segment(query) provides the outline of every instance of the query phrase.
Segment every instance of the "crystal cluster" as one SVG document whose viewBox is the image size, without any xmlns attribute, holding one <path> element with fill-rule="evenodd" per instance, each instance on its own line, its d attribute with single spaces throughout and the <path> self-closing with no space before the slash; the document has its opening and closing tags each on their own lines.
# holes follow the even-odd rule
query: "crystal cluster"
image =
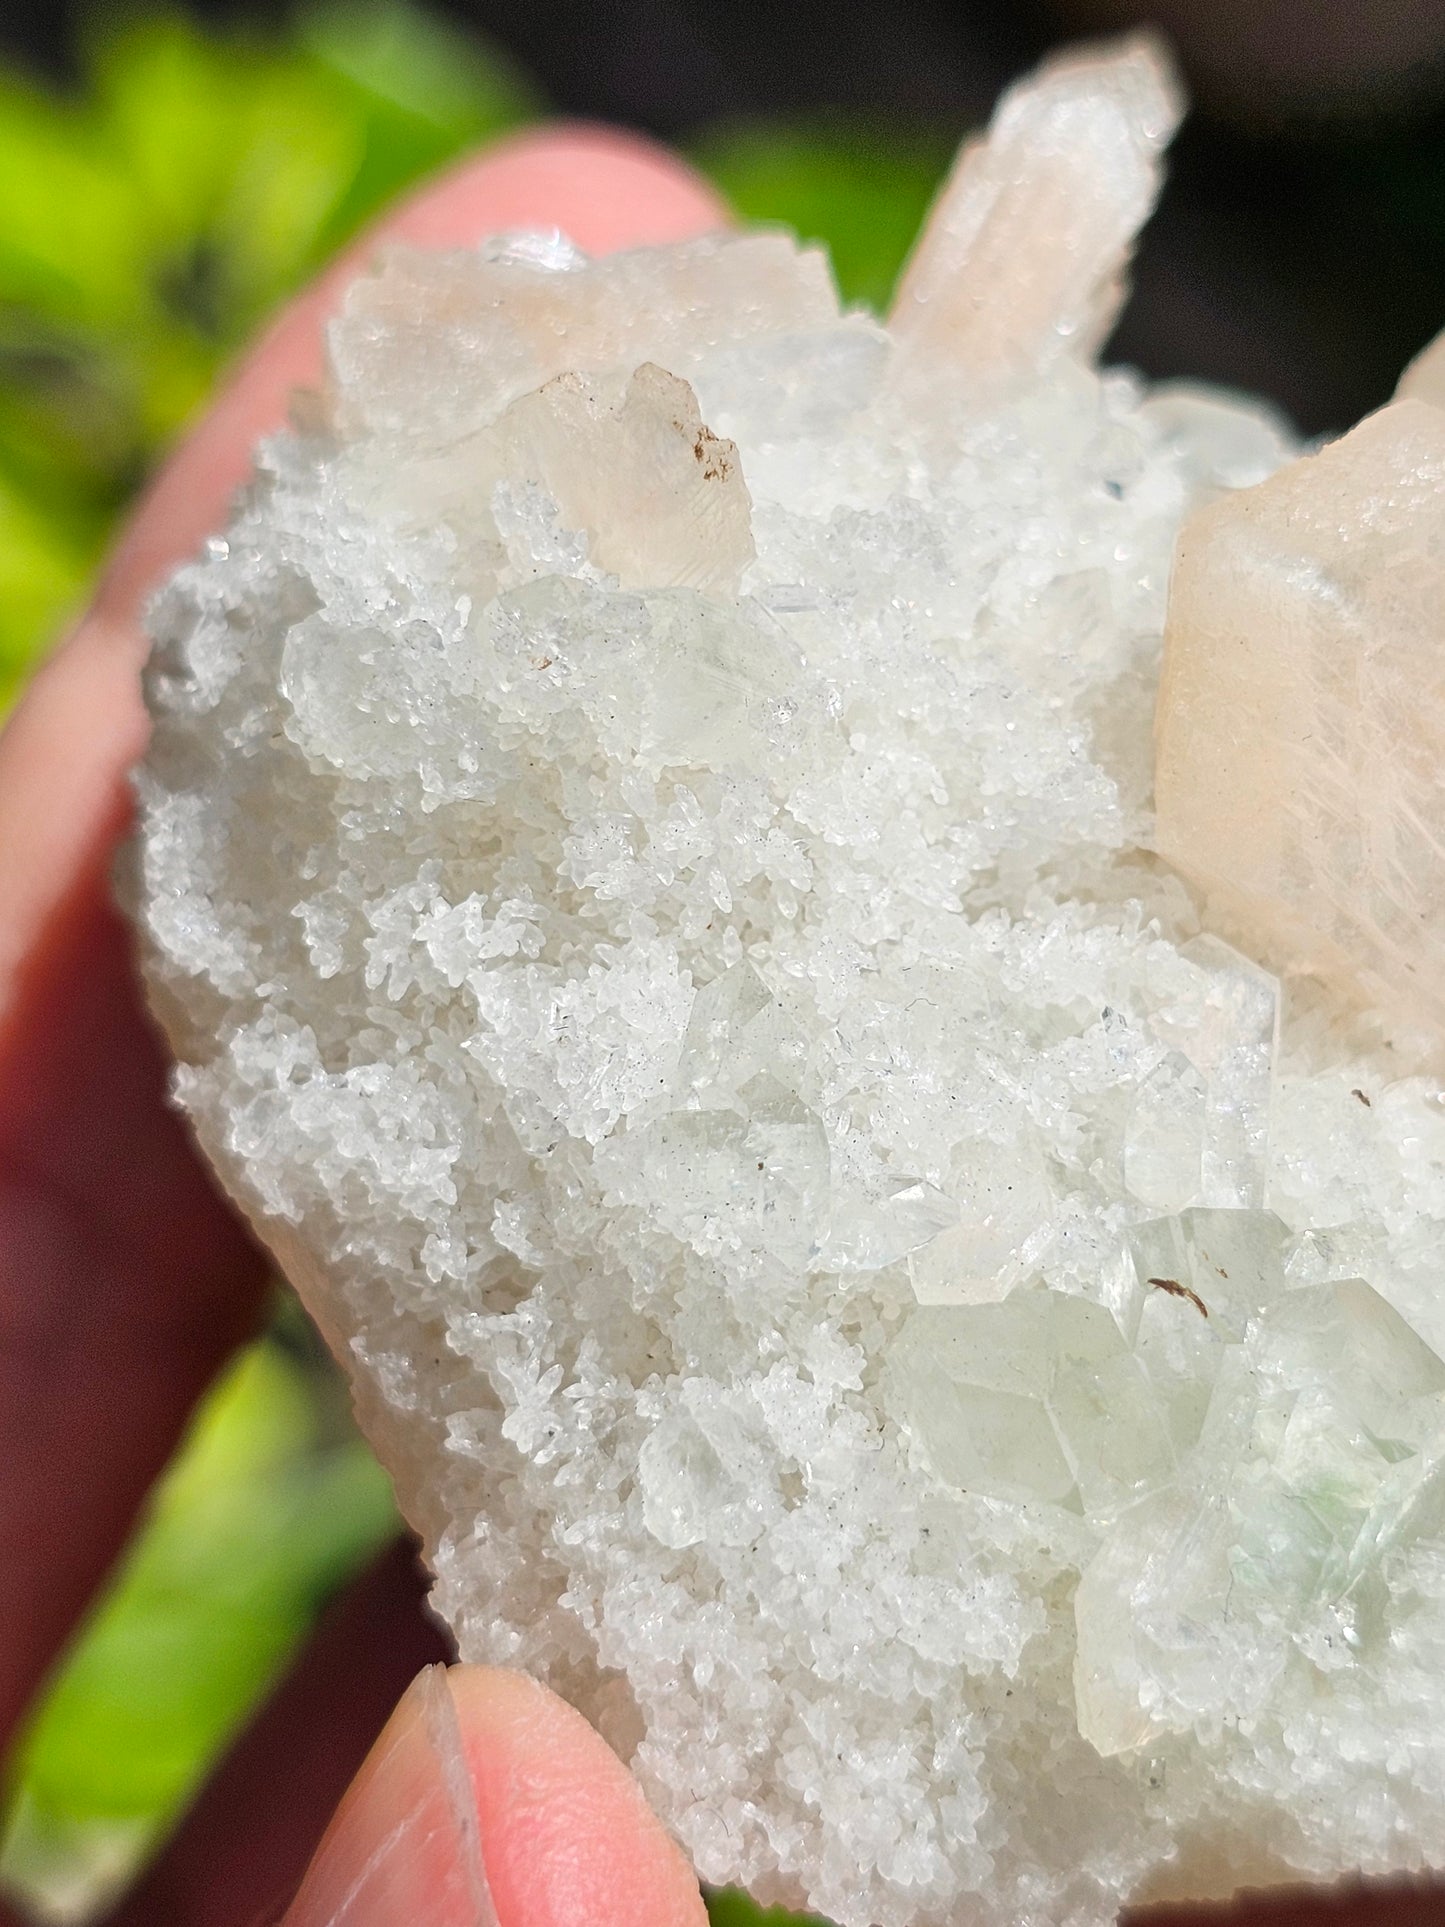
<svg viewBox="0 0 1445 1927">
<path fill-rule="evenodd" d="M 1445 1835 L 1445 1102 L 1360 1003 L 1431 967 L 1440 827 L 1427 790 L 1442 709 L 1428 660 L 1445 560 L 1427 512 L 1441 421 L 1424 399 L 1303 461 L 1265 410 L 1094 368 L 1177 106 L 1160 56 L 1133 43 L 1063 59 L 1005 99 L 988 139 L 964 150 L 886 327 L 839 310 L 825 261 L 780 235 L 721 237 L 589 263 L 561 237 L 515 236 L 449 257 L 394 253 L 354 289 L 332 332 L 329 393 L 267 448 L 231 528 L 159 598 L 130 893 L 185 1105 L 205 1147 L 352 1370 L 360 1413 L 426 1543 L 463 1656 L 530 1667 L 599 1722 L 708 1878 L 813 1907 L 850 1927 L 983 1922 L 1103 1927 L 1123 1899 L 1422 1864 Z M 1359 813 L 1416 864 L 1398 888 L 1362 863 Z M 1153 737 L 1172 553 L 1184 528 L 1159 726 L 1162 825 L 1153 808 Z"/>
</svg>

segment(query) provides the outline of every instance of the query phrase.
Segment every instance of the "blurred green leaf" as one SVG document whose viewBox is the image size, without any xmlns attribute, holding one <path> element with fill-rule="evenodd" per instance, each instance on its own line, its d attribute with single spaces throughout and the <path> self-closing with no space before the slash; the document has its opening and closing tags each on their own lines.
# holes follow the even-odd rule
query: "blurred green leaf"
<svg viewBox="0 0 1445 1927">
<path fill-rule="evenodd" d="M 29 666 L 34 653 L 35 638 L 52 632 L 79 602 L 94 560 L 94 544 L 63 515 L 48 514 L 0 471 L 0 706 Z"/>
<path fill-rule="evenodd" d="M 710 1927 L 829 1927 L 828 1923 L 811 1916 L 797 1914 L 780 1907 L 761 1908 L 741 1889 L 729 1888 L 704 1891 Z"/>
<path fill-rule="evenodd" d="M 401 4 L 348 4 L 328 0 L 299 16 L 299 42 L 306 55 L 343 90 L 366 136 L 358 168 L 347 193 L 338 200 L 319 244 L 327 253 L 392 198 L 399 187 L 542 111 L 540 99 L 500 50 L 448 24 Z"/>
<path fill-rule="evenodd" d="M 325 1445 L 309 1369 L 272 1338 L 246 1350 L 204 1404 L 183 1449 L 153 1497 L 147 1520 L 116 1577 L 58 1672 L 9 1766 L 12 1786 L 0 1882 L 55 1918 L 77 1903 L 77 1868 L 92 1867 L 110 1885 L 127 1878 L 178 1816 L 213 1762 L 305 1636 L 321 1603 L 393 1534 L 397 1524 L 388 1481 L 359 1439 Z"/>
<path fill-rule="evenodd" d="M 145 255 L 132 183 L 114 167 L 88 102 L 64 99 L 12 76 L 0 76 L 0 308 L 46 318 L 55 325 L 109 329 L 133 312 Z"/>
</svg>

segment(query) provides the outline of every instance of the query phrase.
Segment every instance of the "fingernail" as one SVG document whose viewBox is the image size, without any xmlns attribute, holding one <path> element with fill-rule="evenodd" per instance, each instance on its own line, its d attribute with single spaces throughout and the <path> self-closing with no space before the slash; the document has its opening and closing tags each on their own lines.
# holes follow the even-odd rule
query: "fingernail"
<svg viewBox="0 0 1445 1927">
<path fill-rule="evenodd" d="M 419 1675 L 398 1706 L 337 1811 L 284 1922 L 284 1927 L 445 1927 L 499 1927 L 486 1876 L 475 1798 L 454 1702 L 443 1666 L 432 1666 Z"/>
</svg>

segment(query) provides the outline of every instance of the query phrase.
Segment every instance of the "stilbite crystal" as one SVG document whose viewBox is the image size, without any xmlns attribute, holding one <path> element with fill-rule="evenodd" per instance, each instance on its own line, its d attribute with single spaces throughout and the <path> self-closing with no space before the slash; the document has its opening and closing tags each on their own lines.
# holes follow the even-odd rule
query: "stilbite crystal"
<svg viewBox="0 0 1445 1927">
<path fill-rule="evenodd" d="M 1104 1927 L 1126 1898 L 1423 1864 L 1445 1835 L 1445 1093 L 1379 1046 L 1280 999 L 1275 939 L 1323 932 L 1336 969 L 1394 988 L 1406 904 L 1432 943 L 1438 906 L 1428 803 L 1434 412 L 1407 402 L 1301 464 L 1268 411 L 1092 366 L 1175 109 L 1172 82 L 1147 43 L 1065 59 L 1006 99 L 987 142 L 966 154 L 925 235 L 890 329 L 838 311 L 822 259 L 779 236 L 721 237 L 589 263 L 559 237 L 509 237 L 451 257 L 395 253 L 354 288 L 332 332 L 329 394 L 266 449 L 230 530 L 158 600 L 130 895 L 184 1103 L 209 1154 L 351 1367 L 361 1416 L 423 1537 L 464 1656 L 527 1666 L 582 1705 L 627 1757 L 707 1878 L 808 1905 L 850 1927 Z M 1375 838 L 1417 838 L 1399 890 L 1352 866 L 1350 812 L 1365 804 Z M 1171 623 L 1157 835 L 1150 736 L 1172 546 L 1191 513 Z M 1155 843 L 1195 874 L 1237 885 L 1251 916 L 1209 931 Z"/>
<path fill-rule="evenodd" d="M 1143 38 L 1120 50 L 1053 63 L 1030 87 L 1016 89 L 1002 102 L 985 139 L 965 143 L 937 208 L 905 271 L 889 322 L 904 368 L 946 357 L 981 385 L 1019 379 L 1033 381 L 1056 360 L 1090 355 L 1106 337 L 1124 298 L 1124 275 L 1134 239 L 1160 191 L 1161 157 L 1183 110 L 1178 88 L 1160 47 Z"/>
<path fill-rule="evenodd" d="M 1384 1008 L 1434 1039 L 1445 1025 L 1445 816 L 1439 772 L 1445 765 L 1445 689 L 1440 662 L 1445 591 L 1445 409 L 1409 399 L 1389 405 L 1344 437 L 1252 489 L 1199 509 L 1182 532 L 1172 584 L 1157 712 L 1157 848 L 1205 890 L 1217 916 L 1247 950 L 1279 969 L 1316 973 L 1345 996 Z"/>
</svg>

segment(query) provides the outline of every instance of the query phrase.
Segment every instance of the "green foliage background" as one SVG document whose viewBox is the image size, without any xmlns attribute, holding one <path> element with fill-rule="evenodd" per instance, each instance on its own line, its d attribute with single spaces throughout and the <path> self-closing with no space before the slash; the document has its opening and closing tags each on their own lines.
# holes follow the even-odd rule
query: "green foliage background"
<svg viewBox="0 0 1445 1927">
<path fill-rule="evenodd" d="M 388 1482 L 363 1442 L 336 1420 L 335 1383 L 289 1343 L 283 1330 L 244 1352 L 206 1401 L 184 1450 L 153 1496 L 149 1518 L 107 1595 L 55 1680 L 14 1761 L 3 1865 L 6 1884 L 48 1919 L 85 1919 L 121 1889 L 182 1812 L 205 1770 L 290 1658 L 326 1597 L 394 1534 L 396 1523 Z"/>
<path fill-rule="evenodd" d="M 203 32 L 176 13 L 139 14 L 90 38 L 81 85 L 64 93 L 0 69 L 0 712 L 83 601 L 120 515 L 263 318 L 397 193 L 457 155 L 544 111 L 539 95 L 502 55 L 398 0 L 310 6 L 279 36 Z M 212 1390 L 126 1555 L 7 1763 L 0 1885 L 45 1920 L 83 1922 L 107 1906 L 166 1837 L 214 1761 L 294 1654 L 322 1605 L 397 1529 L 386 1480 L 342 1416 L 335 1374 L 314 1356 L 293 1306 Z M 741 124 L 701 130 L 690 152 L 745 220 L 781 222 L 830 246 L 844 297 L 882 305 L 958 134 L 825 120 L 808 125 Z M 731 1893 L 710 1897 L 715 1927 L 758 1927 L 783 1921 Z"/>
</svg>

